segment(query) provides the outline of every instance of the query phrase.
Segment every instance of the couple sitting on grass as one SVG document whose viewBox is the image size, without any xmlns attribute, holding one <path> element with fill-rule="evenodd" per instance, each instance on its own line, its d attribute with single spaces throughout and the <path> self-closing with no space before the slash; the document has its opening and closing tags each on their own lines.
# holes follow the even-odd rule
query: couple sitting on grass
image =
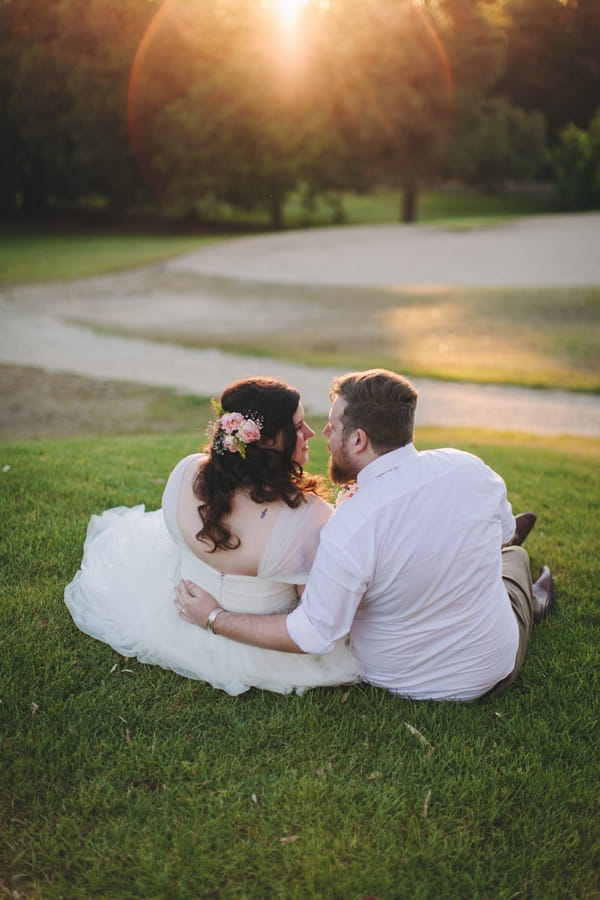
<svg viewBox="0 0 600 900">
<path fill-rule="evenodd" d="M 332 481 L 351 486 L 335 511 L 322 497 L 324 484 L 304 472 L 311 436 L 298 391 L 279 380 L 256 377 L 236 382 L 225 390 L 216 409 L 208 451 L 181 459 L 168 479 L 160 510 L 145 513 L 144 506 L 111 509 L 90 520 L 82 565 L 64 597 L 78 627 L 129 657 L 164 667 L 237 695 L 252 686 L 283 693 L 315 687 L 365 681 L 409 698 L 467 701 L 502 691 L 513 681 L 522 666 L 532 625 L 547 615 L 553 604 L 552 575 L 545 565 L 533 584 L 526 551 L 520 546 L 536 519 L 530 512 L 514 518 L 503 480 L 477 457 L 451 448 L 418 452 L 412 442 L 417 393 L 408 380 L 392 372 L 378 369 L 348 374 L 334 380 L 330 394 L 332 405 L 326 429 Z"/>
</svg>

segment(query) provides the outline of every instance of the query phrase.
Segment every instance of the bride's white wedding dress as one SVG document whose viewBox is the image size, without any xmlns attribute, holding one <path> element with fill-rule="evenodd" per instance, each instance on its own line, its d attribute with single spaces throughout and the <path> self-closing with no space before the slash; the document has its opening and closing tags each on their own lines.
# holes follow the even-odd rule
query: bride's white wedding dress
<svg viewBox="0 0 600 900">
<path fill-rule="evenodd" d="M 319 530 L 330 514 L 327 504 L 314 496 L 294 511 L 285 506 L 272 529 L 256 576 L 224 575 L 196 557 L 184 542 L 177 524 L 177 506 L 182 475 L 194 456 L 185 457 L 169 476 L 160 510 L 146 512 L 144 506 L 114 508 L 90 519 L 81 567 L 65 591 L 65 601 L 77 626 L 84 632 L 108 644 L 120 654 L 169 669 L 190 678 L 202 680 L 235 696 L 252 687 L 283 693 L 303 691 L 310 687 L 350 683 L 361 680 L 361 670 L 346 641 L 340 640 L 332 652 L 323 656 L 287 653 L 247 646 L 208 632 L 179 618 L 174 602 L 174 587 L 182 577 L 193 581 L 212 593 L 225 609 L 238 612 L 271 613 L 290 611 L 296 601 L 294 585 L 305 583 L 317 547 Z"/>
</svg>

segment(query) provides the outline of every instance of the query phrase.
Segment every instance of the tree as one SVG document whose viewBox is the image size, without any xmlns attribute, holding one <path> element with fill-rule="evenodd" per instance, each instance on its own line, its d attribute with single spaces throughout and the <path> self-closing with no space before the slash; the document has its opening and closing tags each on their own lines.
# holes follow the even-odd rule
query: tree
<svg viewBox="0 0 600 900">
<path fill-rule="evenodd" d="M 324 25 L 326 53 L 321 55 L 323 94 L 327 99 L 331 116 L 327 128 L 333 144 L 347 147 L 342 156 L 345 171 L 349 176 L 358 172 L 363 185 L 392 185 L 401 187 L 403 197 L 401 215 L 402 221 L 411 222 L 417 218 L 417 201 L 420 184 L 437 170 L 444 151 L 449 129 L 452 98 L 450 75 L 445 53 L 430 19 L 424 10 L 405 0 L 331 0 Z"/>
<path fill-rule="evenodd" d="M 48 127 L 48 121 L 54 123 L 60 114 L 61 105 L 59 84 L 62 80 L 61 66 L 53 47 L 57 36 L 56 20 L 58 0 L 52 0 L 36 15 L 36 4 L 30 0 L 21 0 L 13 4 L 3 4 L 0 9 L 0 95 L 2 106 L 2 205 L 3 213 L 10 214 L 21 208 L 27 211 L 42 211 L 47 207 L 49 171 L 48 144 L 53 126 Z"/>
<path fill-rule="evenodd" d="M 458 174 L 474 182 L 498 185 L 503 178 L 531 178 L 543 149 L 543 129 L 538 107 L 548 112 L 553 141 L 568 120 L 584 131 L 599 93 L 599 62 L 595 51 L 600 35 L 600 8 L 596 0 L 308 0 L 294 35 L 278 24 L 272 0 L 46 0 L 8 0 L 0 5 L 0 111 L 5 126 L 0 135 L 0 211 L 36 212 L 95 199 L 119 211 L 148 191 L 162 210 L 197 217 L 221 202 L 245 209 L 268 209 L 272 227 L 282 227 L 285 197 L 301 185 L 308 196 L 388 185 L 402 189 L 401 219 L 415 221 L 420 186 L 442 174 Z"/>
<path fill-rule="evenodd" d="M 586 210 L 600 208 L 600 109 L 598 109 L 588 131 L 584 130 L 571 123 L 560 132 L 559 141 L 552 154 L 552 159 L 555 177 L 555 190 L 559 208 L 567 210 Z"/>
<path fill-rule="evenodd" d="M 142 0 L 126 0 L 119 4 L 96 0 L 48 0 L 43 5 L 31 0 L 13 0 L 0 8 L 2 35 L 0 42 L 0 96 L 5 114 L 3 153 L 11 181 L 3 181 L 2 195 L 4 213 L 24 212 L 35 213 L 94 194 L 120 208 L 131 200 L 138 183 L 128 144 L 126 121 L 126 98 L 128 71 L 137 45 L 147 23 L 149 3 Z"/>
<path fill-rule="evenodd" d="M 162 205 L 192 217 L 218 200 L 245 209 L 267 208 L 273 228 L 283 226 L 283 203 L 288 192 L 296 187 L 310 119 L 302 55 L 290 60 L 275 36 L 276 25 L 266 7 L 260 7 L 252 0 L 207 1 L 203 4 L 195 32 L 181 26 L 182 3 L 169 21 L 164 21 L 148 46 L 142 69 L 137 75 L 133 99 L 137 156 Z M 178 76 L 165 88 L 163 73 L 165 53 L 176 56 Z M 156 84 L 163 85 L 160 104 L 154 102 Z"/>
<path fill-rule="evenodd" d="M 588 126 L 600 98 L 600 5 L 596 0 L 509 0 L 506 4 L 507 63 L 504 76 L 497 86 L 497 94 L 506 94 L 512 103 L 526 110 L 536 110 L 543 113 L 548 122 L 550 139 L 554 142 L 562 128 L 570 122 L 584 128 Z"/>
<path fill-rule="evenodd" d="M 129 72 L 140 37 L 147 22 L 148 15 L 139 2 L 106 4 L 106 0 L 79 0 L 77 7 L 69 0 L 70 14 L 64 13 L 61 35 L 61 51 L 69 68 L 67 87 L 69 102 L 63 117 L 63 123 L 72 149 L 70 163 L 77 173 L 78 196 L 85 192 L 94 193 L 105 199 L 112 209 L 120 210 L 131 204 L 140 193 L 142 186 L 130 149 L 127 125 L 127 87 Z"/>
<path fill-rule="evenodd" d="M 500 189 L 506 180 L 527 181 L 534 179 L 539 173 L 546 159 L 545 122 L 541 113 L 524 111 L 513 106 L 504 98 L 490 98 L 479 101 L 463 116 L 460 130 L 455 132 L 448 160 L 449 173 L 467 183 L 490 189 Z"/>
</svg>

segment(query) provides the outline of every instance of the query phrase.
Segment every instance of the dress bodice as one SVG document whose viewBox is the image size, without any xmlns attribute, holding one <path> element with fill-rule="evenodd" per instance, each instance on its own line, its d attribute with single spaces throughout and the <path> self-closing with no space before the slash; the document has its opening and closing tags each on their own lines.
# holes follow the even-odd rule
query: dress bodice
<svg viewBox="0 0 600 900">
<path fill-rule="evenodd" d="M 306 582 L 310 568 L 318 543 L 320 529 L 331 514 L 331 507 L 321 499 L 312 495 L 296 509 L 284 506 L 268 538 L 256 576 L 226 574 L 209 565 L 195 555 L 184 540 L 177 522 L 177 512 L 183 474 L 192 461 L 201 462 L 202 454 L 193 454 L 180 461 L 169 477 L 162 499 L 162 508 L 166 526 L 181 552 L 181 577 L 193 581 L 213 595 L 220 605 L 232 612 L 269 613 L 290 611 L 297 601 L 295 586 Z"/>
</svg>

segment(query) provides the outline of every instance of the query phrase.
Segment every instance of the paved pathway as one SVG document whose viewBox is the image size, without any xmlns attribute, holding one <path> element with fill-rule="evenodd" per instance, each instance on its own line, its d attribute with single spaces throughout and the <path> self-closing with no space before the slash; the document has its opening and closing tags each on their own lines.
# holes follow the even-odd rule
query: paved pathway
<svg viewBox="0 0 600 900">
<path fill-rule="evenodd" d="M 600 213 L 526 217 L 496 226 L 466 230 L 452 230 L 426 226 L 384 225 L 317 229 L 257 236 L 207 246 L 198 252 L 175 259 L 167 266 L 174 271 L 219 275 L 266 282 L 343 285 L 416 285 L 515 286 L 600 285 Z"/>
<path fill-rule="evenodd" d="M 318 230 L 239 239 L 205 248 L 160 266 L 172 272 L 196 272 L 250 280 L 296 283 L 388 284 L 401 282 L 407 284 L 425 283 L 540 284 L 600 284 L 600 257 L 590 245 L 600 246 L 600 214 L 517 221 L 509 226 L 459 234 L 401 226 Z M 54 287 L 44 307 L 45 286 L 0 291 L 0 362 L 101 378 L 119 379 L 204 395 L 218 394 L 229 381 L 254 373 L 274 374 L 298 386 L 308 411 L 326 413 L 328 385 L 337 372 L 262 358 L 241 357 L 212 350 L 193 350 L 174 345 L 105 335 L 62 319 Z M 414 379 L 420 392 L 417 425 L 459 425 L 538 433 L 600 436 L 600 397 L 565 392 L 451 383 Z M 111 280 L 91 279 L 69 284 L 68 292 L 110 293 Z M 135 273 L 128 272 L 121 283 L 135 283 Z"/>
</svg>

